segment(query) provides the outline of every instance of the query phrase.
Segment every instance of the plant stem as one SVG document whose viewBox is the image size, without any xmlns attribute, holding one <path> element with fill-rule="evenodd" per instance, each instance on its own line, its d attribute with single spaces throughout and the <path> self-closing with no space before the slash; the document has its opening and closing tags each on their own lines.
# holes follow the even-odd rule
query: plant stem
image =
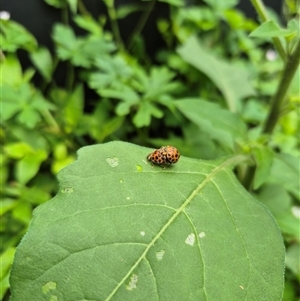
<svg viewBox="0 0 300 301">
<path fill-rule="evenodd" d="M 116 41 L 116 43 L 118 46 L 119 50 L 123 50 L 124 49 L 124 45 L 122 40 L 121 37 L 117 20 L 117 14 L 114 5 L 114 0 L 108 0 L 104 1 L 107 7 L 108 13 L 108 15 L 110 20 L 112 32 Z"/>
<path fill-rule="evenodd" d="M 256 166 L 254 165 L 249 165 L 251 166 L 247 166 L 244 177 L 243 177 L 242 181 L 241 181 L 244 187 L 247 191 L 251 191 L 253 183 L 254 175 L 255 177 Z"/>
<path fill-rule="evenodd" d="M 267 13 L 266 9 L 262 1 L 260 0 L 251 0 L 251 2 L 259 16 L 262 22 L 265 22 L 270 20 Z M 285 63 L 287 59 L 286 53 L 282 44 L 279 38 L 275 37 L 273 37 L 272 40 L 275 47 L 281 58 Z"/>
<path fill-rule="evenodd" d="M 286 64 L 277 90 L 272 100 L 272 107 L 267 118 L 264 126 L 262 132 L 270 135 L 273 131 L 282 111 L 282 110 L 288 89 L 299 66 L 300 60 L 300 39 L 299 39 L 295 49 L 291 56 L 289 58 Z"/>
<path fill-rule="evenodd" d="M 48 109 L 41 111 L 42 114 L 49 126 L 51 127 L 53 132 L 57 134 L 61 132 L 60 128 L 54 117 L 52 115 Z"/>
<path fill-rule="evenodd" d="M 262 134 L 271 134 L 275 127 L 282 112 L 283 107 L 285 104 L 286 95 L 289 87 L 296 72 L 299 66 L 300 60 L 300 38 L 294 51 L 288 60 L 286 64 L 279 84 L 276 92 L 273 97 L 272 102 L 272 106 L 262 130 Z M 253 181 L 255 174 L 256 166 L 249 165 L 246 170 L 243 178 L 241 181 L 246 189 L 249 190 L 251 189 Z"/>
<path fill-rule="evenodd" d="M 134 37 L 140 34 L 144 27 L 155 5 L 156 1 L 157 0 L 153 0 L 149 2 L 146 9 L 139 19 L 137 24 L 129 38 L 127 42 L 128 51 L 129 50 L 131 49 L 133 45 Z"/>
<path fill-rule="evenodd" d="M 88 11 L 83 3 L 83 1 L 79 0 L 77 4 L 78 8 L 78 9 L 82 15 L 87 16 L 89 16 L 90 18 L 91 15 L 89 11 Z"/>
<path fill-rule="evenodd" d="M 75 73 L 74 66 L 68 61 L 66 64 L 67 68 L 67 72 L 66 83 L 65 83 L 67 90 L 71 91 L 73 88 L 75 77 Z"/>
</svg>

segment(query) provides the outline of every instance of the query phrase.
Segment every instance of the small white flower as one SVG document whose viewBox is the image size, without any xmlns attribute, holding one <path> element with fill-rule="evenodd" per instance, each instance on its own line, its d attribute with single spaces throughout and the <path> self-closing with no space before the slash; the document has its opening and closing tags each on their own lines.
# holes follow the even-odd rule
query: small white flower
<svg viewBox="0 0 300 301">
<path fill-rule="evenodd" d="M 9 20 L 10 18 L 10 13 L 6 11 L 0 11 L 0 19 L 5 20 Z"/>
</svg>

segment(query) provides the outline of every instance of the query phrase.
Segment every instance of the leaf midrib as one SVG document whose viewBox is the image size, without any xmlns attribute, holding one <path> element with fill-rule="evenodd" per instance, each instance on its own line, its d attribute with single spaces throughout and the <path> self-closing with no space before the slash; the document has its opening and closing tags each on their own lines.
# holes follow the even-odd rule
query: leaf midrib
<svg viewBox="0 0 300 301">
<path fill-rule="evenodd" d="M 135 264 L 131 267 L 127 273 L 113 290 L 104 301 L 109 301 L 115 294 L 118 290 L 125 282 L 145 257 L 150 249 L 154 244 L 161 236 L 179 215 L 179 214 L 183 212 L 185 208 L 193 199 L 206 184 L 219 172 L 224 169 L 228 166 L 241 160 L 245 160 L 244 156 L 237 156 L 229 159 L 225 161 L 221 164 L 212 170 L 206 177 L 197 187 L 191 194 L 187 199 L 176 211 L 173 215 L 157 234 L 149 243 L 145 250 L 137 260 Z"/>
</svg>

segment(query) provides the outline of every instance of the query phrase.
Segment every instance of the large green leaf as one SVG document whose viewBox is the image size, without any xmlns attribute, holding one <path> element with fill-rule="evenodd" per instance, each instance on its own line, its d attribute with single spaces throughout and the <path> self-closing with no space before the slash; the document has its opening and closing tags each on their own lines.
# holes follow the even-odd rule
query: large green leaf
<svg viewBox="0 0 300 301">
<path fill-rule="evenodd" d="M 281 235 L 273 218 L 265 208 L 242 188 L 231 171 L 231 166 L 238 158 L 215 161 L 204 161 L 182 157 L 176 165 L 164 168 L 146 163 L 145 158 L 151 150 L 124 142 L 112 142 L 105 144 L 85 147 L 79 150 L 79 159 L 59 173 L 60 191 L 53 199 L 37 208 L 28 231 L 17 249 L 11 275 L 12 301 L 75 300 L 122 300 L 173 301 L 202 300 L 221 301 L 260 300 L 280 301 L 282 295 L 284 266 L 284 248 Z"/>
<path fill-rule="evenodd" d="M 224 109 L 217 104 L 206 101 L 201 99 L 195 98 L 186 98 L 173 102 L 176 106 L 185 116 L 199 127 L 203 133 L 206 133 L 213 140 L 220 142 L 224 147 L 234 150 L 234 143 L 236 139 L 246 139 L 246 125 L 238 115 Z"/>
<path fill-rule="evenodd" d="M 201 46 L 195 37 L 191 37 L 185 44 L 178 49 L 178 52 L 184 61 L 188 63 L 208 76 L 220 90 L 226 100 L 228 106 L 231 111 L 235 112 L 241 110 L 241 99 L 254 94 L 254 90 L 249 80 L 249 73 L 246 69 L 232 63 L 219 59 L 210 51 Z"/>
</svg>

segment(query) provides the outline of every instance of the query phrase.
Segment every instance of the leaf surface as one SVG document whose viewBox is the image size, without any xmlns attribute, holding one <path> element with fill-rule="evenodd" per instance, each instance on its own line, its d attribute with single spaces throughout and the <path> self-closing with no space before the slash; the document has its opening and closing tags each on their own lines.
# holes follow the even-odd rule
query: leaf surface
<svg viewBox="0 0 300 301">
<path fill-rule="evenodd" d="M 285 37 L 291 35 L 292 35 L 296 32 L 295 28 L 290 28 L 289 30 L 283 29 L 274 21 L 272 20 L 268 20 L 270 21 L 267 21 L 262 24 L 257 28 L 250 34 L 250 37 L 271 38 L 272 37 Z"/>
<path fill-rule="evenodd" d="M 218 58 L 208 50 L 201 46 L 195 37 L 190 37 L 185 44 L 179 47 L 177 51 L 183 60 L 208 76 L 220 90 L 225 98 L 230 111 L 235 112 L 240 111 L 241 107 L 240 102 L 242 98 L 254 95 L 254 91 L 249 80 L 249 72 L 240 66 L 236 66 L 231 63 L 225 61 Z"/>
<path fill-rule="evenodd" d="M 177 108 L 190 120 L 194 123 L 200 128 L 202 132 L 206 133 L 211 139 L 220 142 L 224 146 L 231 149 L 234 149 L 234 141 L 238 138 L 246 139 L 246 126 L 239 116 L 222 108 L 217 104 L 213 103 L 197 98 L 186 98 L 174 102 Z"/>
<path fill-rule="evenodd" d="M 149 301 L 188 300 L 239 300 L 280 300 L 283 288 L 284 248 L 280 233 L 272 217 L 264 207 L 241 187 L 230 170 L 235 159 L 204 161 L 182 157 L 176 165 L 164 169 L 145 162 L 149 149 L 122 142 L 112 142 L 105 144 L 85 147 L 79 150 L 79 159 L 59 173 L 60 191 L 54 198 L 36 209 L 29 230 L 17 249 L 11 276 L 12 301 L 39 300 L 90 301 L 145 300 Z"/>
</svg>

